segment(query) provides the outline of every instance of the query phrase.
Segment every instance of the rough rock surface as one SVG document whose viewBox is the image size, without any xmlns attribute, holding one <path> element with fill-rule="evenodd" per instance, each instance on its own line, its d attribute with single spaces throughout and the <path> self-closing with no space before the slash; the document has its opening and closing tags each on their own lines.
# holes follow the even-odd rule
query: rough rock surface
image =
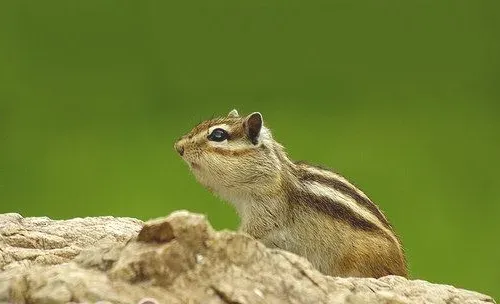
<svg viewBox="0 0 500 304">
<path fill-rule="evenodd" d="M 106 217 L 88 218 L 56 221 L 45 218 L 24 218 L 16 214 L 0 215 L 0 303 L 242 303 L 494 303 L 494 299 L 482 294 L 419 280 L 407 280 L 401 277 L 390 276 L 379 279 L 361 278 L 340 278 L 325 276 L 317 271 L 304 259 L 288 252 L 268 248 L 245 234 L 227 231 L 214 231 L 203 216 L 179 210 L 165 218 L 152 220 L 145 223 L 135 219 Z"/>
<path fill-rule="evenodd" d="M 14 213 L 0 214 L 0 271 L 20 267 L 28 267 L 35 264 L 46 265 L 60 264 L 71 260 L 80 253 L 82 249 L 106 243 L 123 243 L 136 235 L 142 227 L 143 222 L 137 219 L 129 218 L 115 218 L 110 216 L 102 217 L 76 218 L 68 220 L 52 220 L 46 217 L 23 218 L 21 215 Z"/>
</svg>

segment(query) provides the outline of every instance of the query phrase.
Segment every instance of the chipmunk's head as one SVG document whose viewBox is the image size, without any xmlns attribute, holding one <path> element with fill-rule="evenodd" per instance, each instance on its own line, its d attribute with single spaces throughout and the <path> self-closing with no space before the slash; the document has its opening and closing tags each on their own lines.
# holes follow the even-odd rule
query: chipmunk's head
<svg viewBox="0 0 500 304">
<path fill-rule="evenodd" d="M 232 110 L 227 116 L 204 121 L 195 127 L 187 134 L 181 137 L 174 145 L 176 150 L 186 162 L 199 182 L 211 190 L 220 193 L 228 189 L 236 191 L 253 190 L 256 184 L 264 184 L 269 183 L 269 179 L 275 177 L 280 168 L 280 163 L 276 155 L 276 144 L 272 138 L 270 130 L 264 126 L 262 115 L 258 111 L 241 118 L 236 110 Z"/>
</svg>

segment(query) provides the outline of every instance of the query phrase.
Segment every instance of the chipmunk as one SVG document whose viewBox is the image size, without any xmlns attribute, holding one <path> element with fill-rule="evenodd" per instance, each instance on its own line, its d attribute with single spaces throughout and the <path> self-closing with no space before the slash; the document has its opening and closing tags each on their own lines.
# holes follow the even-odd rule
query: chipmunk
<svg viewBox="0 0 500 304">
<path fill-rule="evenodd" d="M 242 118 L 235 109 L 226 116 L 202 122 L 177 141 L 174 147 L 188 165 L 199 183 L 221 198 L 233 204 L 240 218 L 240 229 L 269 247 L 282 249 L 304 257 L 308 260 L 322 273 L 333 276 L 346 277 L 379 277 L 390 275 L 408 276 L 405 256 L 401 243 L 387 219 L 375 204 L 360 190 L 342 176 L 328 169 L 301 162 L 294 162 L 286 154 L 282 145 L 273 139 L 270 129 L 264 126 L 262 115 L 257 111 Z"/>
</svg>

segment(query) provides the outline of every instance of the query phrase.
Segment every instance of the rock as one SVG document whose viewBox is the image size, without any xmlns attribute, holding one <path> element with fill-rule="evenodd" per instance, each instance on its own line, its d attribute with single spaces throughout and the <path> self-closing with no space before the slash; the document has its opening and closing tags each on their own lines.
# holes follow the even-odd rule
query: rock
<svg viewBox="0 0 500 304">
<path fill-rule="evenodd" d="M 18 267 L 25 268 L 35 265 L 51 265 L 60 264 L 71 260 L 80 253 L 82 249 L 107 243 L 112 244 L 125 242 L 136 235 L 143 225 L 142 221 L 131 218 L 116 218 L 108 216 L 103 217 L 76 218 L 68 220 L 52 220 L 46 217 L 40 217 L 24 218 L 20 215 L 15 213 L 0 214 L 0 271 Z"/>
<path fill-rule="evenodd" d="M 155 219 L 144 223 L 139 220 L 128 218 L 98 217 L 57 221 L 46 218 L 23 218 L 17 214 L 0 214 L 0 303 L 140 303 L 144 304 L 165 303 L 482 303 L 495 303 L 492 297 L 446 285 L 439 285 L 420 280 L 410 280 L 395 276 L 389 276 L 378 279 L 368 278 L 341 278 L 325 276 L 313 268 L 307 260 L 291 253 L 269 248 L 245 234 L 228 231 L 214 231 L 204 216 L 183 211 L 177 211 L 164 218 Z"/>
</svg>

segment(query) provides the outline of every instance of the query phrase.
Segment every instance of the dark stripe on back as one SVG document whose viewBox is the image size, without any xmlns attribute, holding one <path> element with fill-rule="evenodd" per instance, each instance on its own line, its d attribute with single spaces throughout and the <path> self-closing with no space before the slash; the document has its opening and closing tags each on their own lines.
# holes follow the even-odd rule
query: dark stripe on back
<svg viewBox="0 0 500 304">
<path fill-rule="evenodd" d="M 382 231 L 380 227 L 368 220 L 362 217 L 343 204 L 325 196 L 318 196 L 304 190 L 294 189 L 288 189 L 287 193 L 289 201 L 295 204 L 299 204 L 312 207 L 322 213 L 344 222 L 357 229 L 374 232 L 377 231 Z"/>
<path fill-rule="evenodd" d="M 346 184 L 339 180 L 333 178 L 329 178 L 322 175 L 311 172 L 306 169 L 300 169 L 298 179 L 304 181 L 313 182 L 317 182 L 321 184 L 329 186 L 338 191 L 342 193 L 351 197 L 357 203 L 361 205 L 378 218 L 383 225 L 387 228 L 392 231 L 392 228 L 389 223 L 385 217 L 379 209 L 372 201 L 360 194 L 350 185 Z M 325 170 L 327 169 L 317 167 L 318 169 Z M 314 167 L 314 166 L 308 165 Z"/>
</svg>

